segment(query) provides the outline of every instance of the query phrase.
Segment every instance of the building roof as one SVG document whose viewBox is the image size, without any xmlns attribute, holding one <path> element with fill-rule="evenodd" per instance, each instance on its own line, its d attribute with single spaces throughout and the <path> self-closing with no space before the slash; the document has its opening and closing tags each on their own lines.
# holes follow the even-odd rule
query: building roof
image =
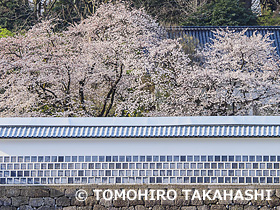
<svg viewBox="0 0 280 210">
<path fill-rule="evenodd" d="M 228 27 L 224 27 L 220 26 L 221 27 L 213 26 L 184 26 L 180 27 L 173 27 L 167 28 L 169 38 L 176 38 L 183 37 L 184 34 L 194 37 L 198 40 L 200 45 L 203 46 L 207 43 L 211 42 L 211 38 L 214 38 L 213 33 L 216 29 L 222 28 L 226 28 Z M 280 26 L 228 26 L 229 30 L 241 31 L 245 29 L 247 29 L 246 33 L 244 33 L 248 36 L 252 36 L 255 30 L 256 31 L 261 34 L 264 35 L 268 33 L 271 33 L 270 38 L 274 41 L 273 46 L 276 47 L 276 52 L 277 50 L 278 55 L 280 55 Z"/>
<path fill-rule="evenodd" d="M 276 116 L 264 117 L 254 116 L 236 117 L 162 117 L 128 118 L 0 118 L 0 138 L 141 138 L 145 137 L 156 138 L 164 138 L 171 137 L 175 138 L 198 137 L 280 137 L 280 117 Z"/>
</svg>

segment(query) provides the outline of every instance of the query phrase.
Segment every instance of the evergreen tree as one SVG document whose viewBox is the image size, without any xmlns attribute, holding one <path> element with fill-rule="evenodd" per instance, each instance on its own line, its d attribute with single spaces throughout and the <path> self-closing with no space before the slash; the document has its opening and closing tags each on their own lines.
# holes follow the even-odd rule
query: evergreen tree
<svg viewBox="0 0 280 210">
<path fill-rule="evenodd" d="M 33 23 L 34 21 L 32 10 L 27 0 L 1 0 L 0 3 L 0 25 L 2 28 L 6 28 L 9 30 L 19 30 L 27 27 Z"/>
<path fill-rule="evenodd" d="M 257 24 L 256 20 L 256 16 L 254 15 L 250 9 L 246 9 L 238 0 L 216 0 L 206 5 L 200 9 L 195 13 L 188 18 L 182 25 L 204 26 L 210 26 L 208 25 L 217 26 L 238 26 L 255 25 Z"/>
</svg>

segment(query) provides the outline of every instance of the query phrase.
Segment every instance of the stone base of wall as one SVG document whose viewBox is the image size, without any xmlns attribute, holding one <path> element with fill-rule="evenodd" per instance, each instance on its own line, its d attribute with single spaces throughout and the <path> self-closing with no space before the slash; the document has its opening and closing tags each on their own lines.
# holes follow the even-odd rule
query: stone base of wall
<svg viewBox="0 0 280 210">
<path fill-rule="evenodd" d="M 35 209 L 42 210 L 115 210 L 144 210 L 148 209 L 153 210 L 178 210 L 251 210 L 255 210 L 259 209 L 263 210 L 274 209 L 280 210 L 280 186 L 271 185 L 271 186 L 256 185 L 242 186 L 217 185 L 213 186 L 201 185 L 197 186 L 193 185 L 140 185 L 76 185 L 72 186 L 66 185 L 61 185 L 59 186 L 0 186 L 0 210 L 31 210 Z M 106 200 L 103 198 L 97 200 L 93 193 L 93 189 L 100 189 L 104 190 L 109 189 L 116 190 L 128 189 L 143 190 L 160 189 L 166 191 L 170 189 L 176 190 L 177 194 L 177 198 L 174 200 L 137 200 L 124 200 L 120 199 L 116 200 Z M 271 200 L 262 199 L 252 200 L 236 200 L 232 199 L 222 200 L 217 199 L 213 200 L 186 199 L 185 194 L 181 193 L 183 189 L 192 190 L 197 190 L 201 192 L 204 190 L 231 190 L 235 191 L 240 190 L 243 192 L 248 189 L 257 190 L 271 190 Z M 88 194 L 86 201 L 78 201 L 75 196 L 77 191 L 81 189 L 85 190 Z"/>
</svg>

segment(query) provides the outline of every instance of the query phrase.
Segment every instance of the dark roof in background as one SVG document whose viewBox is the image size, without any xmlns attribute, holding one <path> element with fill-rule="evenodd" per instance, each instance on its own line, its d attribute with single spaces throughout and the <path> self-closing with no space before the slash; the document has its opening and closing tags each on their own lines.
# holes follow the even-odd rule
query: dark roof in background
<svg viewBox="0 0 280 210">
<path fill-rule="evenodd" d="M 277 48 L 276 49 L 279 56 L 280 54 L 280 26 L 230 26 L 226 27 L 225 25 L 224 27 L 218 26 L 220 27 L 214 26 L 183 26 L 181 27 L 170 27 L 166 28 L 168 32 L 168 37 L 173 39 L 183 37 L 185 33 L 186 34 L 190 36 L 194 37 L 198 40 L 200 45 L 203 46 L 211 41 L 211 38 L 214 38 L 213 33 L 216 29 L 223 28 L 229 28 L 230 30 L 241 31 L 247 28 L 246 35 L 251 36 L 255 30 L 263 35 L 264 35 L 268 33 L 271 33 L 270 37 L 274 42 L 273 41 L 273 46 Z"/>
</svg>

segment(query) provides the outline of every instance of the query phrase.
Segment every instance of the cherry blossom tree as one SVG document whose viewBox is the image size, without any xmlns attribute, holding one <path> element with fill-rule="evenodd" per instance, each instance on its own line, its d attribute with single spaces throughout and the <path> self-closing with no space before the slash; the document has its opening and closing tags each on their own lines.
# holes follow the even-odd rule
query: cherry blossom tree
<svg viewBox="0 0 280 210">
<path fill-rule="evenodd" d="M 266 115 L 270 115 L 279 114 L 280 87 L 279 84 L 279 58 L 276 53 L 276 49 L 272 46 L 272 42 L 267 33 L 264 37 L 259 33 L 255 33 L 249 37 L 245 34 L 246 30 L 238 32 L 227 29 L 215 30 L 215 36 L 211 43 L 200 52 L 201 63 L 193 67 L 192 73 L 182 71 L 178 81 L 180 85 L 177 90 L 174 101 L 176 101 L 177 109 L 170 111 L 176 115 Z"/>
<path fill-rule="evenodd" d="M 268 35 L 263 36 L 255 32 L 251 37 L 245 36 L 245 31 L 237 32 L 226 29 L 217 30 L 211 43 L 195 55 L 196 59 L 191 63 L 188 55 L 184 53 L 180 40 L 167 39 L 166 32 L 148 15 L 142 10 L 131 9 L 127 5 L 120 3 L 113 4 L 109 3 L 101 6 L 94 15 L 77 24 L 70 27 L 65 31 L 57 31 L 57 20 L 49 20 L 36 25 L 24 35 L 17 35 L 0 39 L 0 116 L 149 116 L 213 115 L 271 115 L 279 113 L 280 88 L 279 83 L 279 59 Z"/>
<path fill-rule="evenodd" d="M 121 3 L 114 4 L 103 4 L 94 15 L 84 20 L 79 24 L 69 27 L 67 31 L 57 32 L 56 27 L 56 20 L 45 21 L 36 25 L 25 34 L 0 39 L 0 77 L 1 81 L 0 94 L 0 116 L 7 116 L 133 116 L 139 114 L 145 115 L 151 111 L 160 110 L 163 103 L 170 95 L 176 84 L 177 76 L 182 69 L 186 69 L 189 61 L 188 56 L 183 53 L 180 44 L 177 40 L 166 39 L 165 31 L 148 15 L 142 10 L 132 9 Z"/>
</svg>

